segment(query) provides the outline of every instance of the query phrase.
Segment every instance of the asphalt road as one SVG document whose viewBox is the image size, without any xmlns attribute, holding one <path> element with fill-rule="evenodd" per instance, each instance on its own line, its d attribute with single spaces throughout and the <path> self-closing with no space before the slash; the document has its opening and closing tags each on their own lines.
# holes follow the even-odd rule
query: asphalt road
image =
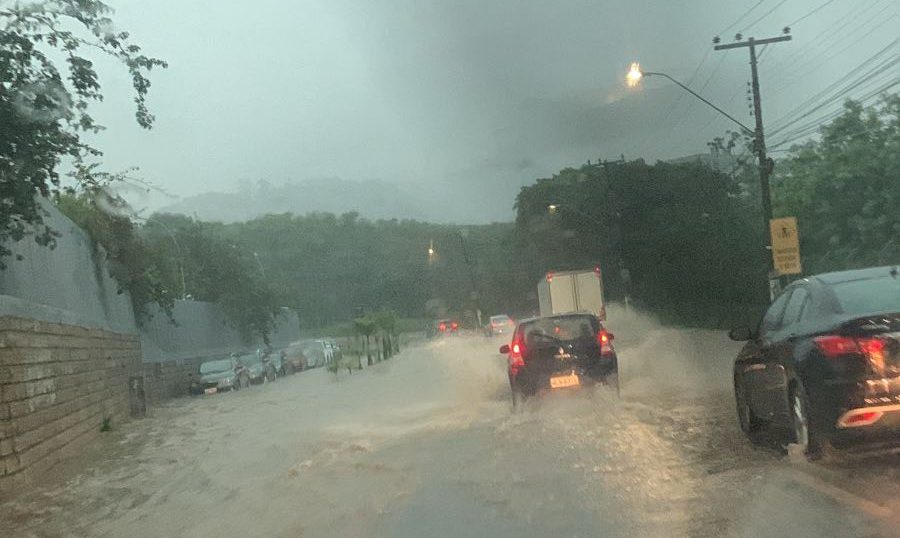
<svg viewBox="0 0 900 538">
<path fill-rule="evenodd" d="M 0 504 L 0 519 L 8 536 L 372 536 L 376 537 L 471 536 L 729 536 L 856 537 L 897 536 L 900 489 L 898 454 L 854 456 L 813 464 L 794 460 L 775 449 L 751 447 L 736 428 L 727 379 L 734 347 L 714 332 L 659 329 L 645 320 L 625 318 L 614 324 L 622 363 L 623 398 L 619 400 L 602 388 L 590 394 L 555 395 L 528 403 L 520 413 L 511 410 L 502 357 L 495 352 L 500 339 L 450 338 L 410 348 L 393 359 L 352 375 L 310 371 L 242 392 L 177 400 L 103 438 L 83 458 L 59 469 L 59 481 L 21 494 Z"/>
</svg>

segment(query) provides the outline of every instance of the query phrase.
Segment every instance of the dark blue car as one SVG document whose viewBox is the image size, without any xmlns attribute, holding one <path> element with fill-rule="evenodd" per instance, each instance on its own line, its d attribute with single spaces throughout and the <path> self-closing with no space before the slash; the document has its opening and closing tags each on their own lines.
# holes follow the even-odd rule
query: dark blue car
<svg viewBox="0 0 900 538">
<path fill-rule="evenodd" d="M 768 309 L 757 329 L 739 328 L 729 332 L 732 339 L 747 342 L 734 363 L 734 389 L 740 427 L 754 440 L 763 439 L 762 433 L 774 433 L 785 443 L 796 443 L 811 457 L 818 456 L 828 445 L 840 447 L 860 442 L 897 443 L 900 423 L 900 275 L 897 267 L 881 267 L 815 275 L 790 284 Z"/>
</svg>

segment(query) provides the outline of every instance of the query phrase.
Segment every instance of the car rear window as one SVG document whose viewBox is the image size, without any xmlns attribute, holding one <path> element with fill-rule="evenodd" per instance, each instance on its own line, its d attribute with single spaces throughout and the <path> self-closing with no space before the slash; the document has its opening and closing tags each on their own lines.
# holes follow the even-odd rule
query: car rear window
<svg viewBox="0 0 900 538">
<path fill-rule="evenodd" d="M 521 333 L 525 335 L 526 345 L 538 343 L 543 340 L 551 342 L 562 341 L 569 341 L 587 338 L 595 338 L 599 328 L 599 324 L 594 316 L 567 316 L 558 318 L 542 318 L 529 322 L 522 327 Z"/>
<path fill-rule="evenodd" d="M 858 314 L 900 312 L 900 278 L 885 276 L 886 277 L 848 281 L 835 284 L 832 288 L 843 312 L 853 315 Z"/>
</svg>

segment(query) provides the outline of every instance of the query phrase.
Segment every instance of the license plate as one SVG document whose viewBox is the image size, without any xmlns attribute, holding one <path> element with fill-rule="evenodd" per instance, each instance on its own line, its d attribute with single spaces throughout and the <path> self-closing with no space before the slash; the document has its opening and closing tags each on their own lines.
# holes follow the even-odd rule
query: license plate
<svg viewBox="0 0 900 538">
<path fill-rule="evenodd" d="M 579 377 L 573 373 L 572 374 L 561 376 L 555 376 L 550 378 L 550 384 L 551 388 L 561 388 L 580 385 Z"/>
<path fill-rule="evenodd" d="M 212 388 L 207 388 L 204 390 L 204 394 L 216 394 L 217 392 L 217 387 L 210 387 Z"/>
</svg>

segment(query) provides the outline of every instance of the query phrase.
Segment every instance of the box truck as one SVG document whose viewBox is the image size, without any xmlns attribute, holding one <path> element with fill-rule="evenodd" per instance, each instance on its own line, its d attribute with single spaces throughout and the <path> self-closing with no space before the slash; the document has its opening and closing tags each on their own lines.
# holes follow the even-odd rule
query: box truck
<svg viewBox="0 0 900 538">
<path fill-rule="evenodd" d="M 603 298 L 601 271 L 599 266 L 589 270 L 550 272 L 538 282 L 538 296 L 541 316 L 548 316 L 556 314 L 574 312 L 591 312 L 602 320 L 606 320 L 606 311 Z"/>
</svg>

